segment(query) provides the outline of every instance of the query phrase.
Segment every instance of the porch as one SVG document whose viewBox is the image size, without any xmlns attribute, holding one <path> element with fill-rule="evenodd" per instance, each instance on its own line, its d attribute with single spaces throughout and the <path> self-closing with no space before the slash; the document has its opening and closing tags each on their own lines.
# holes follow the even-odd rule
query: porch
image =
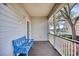
<svg viewBox="0 0 79 59">
<path fill-rule="evenodd" d="M 60 31 L 59 26 L 57 22 L 61 20 L 56 18 L 57 17 L 57 13 L 61 8 L 65 6 L 65 3 L 38 3 L 34 4 L 28 3 L 30 4 L 24 3 L 25 4 L 14 3 L 8 4 L 10 3 L 1 3 L 0 6 L 0 56 L 13 56 L 13 51 L 12 40 L 16 40 L 16 39 L 21 37 L 26 36 L 26 38 L 30 39 L 34 39 L 35 43 L 33 48 L 31 48 L 29 52 L 29 56 L 79 56 L 79 41 L 70 39 L 63 37 L 62 36 L 62 32 L 63 34 L 70 33 L 71 35 L 71 30 L 69 25 L 66 21 L 65 24 L 65 26 Z M 79 21 L 76 25 L 77 30 L 76 31 L 78 35 L 79 32 L 79 25 Z M 67 29 L 66 27 L 68 27 L 68 31 Z M 66 30 L 63 30 L 64 29 Z"/>
</svg>

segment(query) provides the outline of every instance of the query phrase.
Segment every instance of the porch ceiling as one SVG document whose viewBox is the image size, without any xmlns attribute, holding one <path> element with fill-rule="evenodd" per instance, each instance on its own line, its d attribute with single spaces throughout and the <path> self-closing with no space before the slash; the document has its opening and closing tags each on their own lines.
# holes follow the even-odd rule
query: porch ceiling
<svg viewBox="0 0 79 59">
<path fill-rule="evenodd" d="M 53 7 L 55 4 L 56 3 L 25 3 L 23 4 L 22 4 L 27 12 L 28 12 L 30 16 L 48 16 L 50 11 L 51 11 Z"/>
</svg>

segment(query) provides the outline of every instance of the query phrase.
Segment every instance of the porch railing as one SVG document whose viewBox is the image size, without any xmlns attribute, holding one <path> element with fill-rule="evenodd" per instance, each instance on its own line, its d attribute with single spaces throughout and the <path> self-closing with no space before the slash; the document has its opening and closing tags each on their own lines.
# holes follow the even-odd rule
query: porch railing
<svg viewBox="0 0 79 59">
<path fill-rule="evenodd" d="M 74 40 L 66 38 L 61 37 L 56 35 L 50 34 L 49 35 L 49 40 L 50 42 L 61 55 L 66 56 L 79 56 L 79 41 Z"/>
</svg>

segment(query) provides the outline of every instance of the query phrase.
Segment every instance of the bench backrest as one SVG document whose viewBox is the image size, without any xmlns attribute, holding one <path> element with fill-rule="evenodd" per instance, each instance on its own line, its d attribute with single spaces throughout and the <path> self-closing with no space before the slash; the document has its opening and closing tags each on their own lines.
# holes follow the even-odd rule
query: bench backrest
<svg viewBox="0 0 79 59">
<path fill-rule="evenodd" d="M 12 41 L 13 46 L 16 47 L 14 46 L 18 47 L 22 45 L 22 44 L 27 42 L 28 40 L 27 41 L 26 36 L 22 37 L 18 39 Z"/>
</svg>

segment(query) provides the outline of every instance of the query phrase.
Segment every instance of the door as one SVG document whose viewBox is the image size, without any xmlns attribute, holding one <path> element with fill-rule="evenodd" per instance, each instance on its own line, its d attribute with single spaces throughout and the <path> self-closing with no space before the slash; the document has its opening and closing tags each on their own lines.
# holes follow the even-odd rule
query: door
<svg viewBox="0 0 79 59">
<path fill-rule="evenodd" d="M 27 37 L 29 40 L 29 22 L 27 20 Z"/>
</svg>

